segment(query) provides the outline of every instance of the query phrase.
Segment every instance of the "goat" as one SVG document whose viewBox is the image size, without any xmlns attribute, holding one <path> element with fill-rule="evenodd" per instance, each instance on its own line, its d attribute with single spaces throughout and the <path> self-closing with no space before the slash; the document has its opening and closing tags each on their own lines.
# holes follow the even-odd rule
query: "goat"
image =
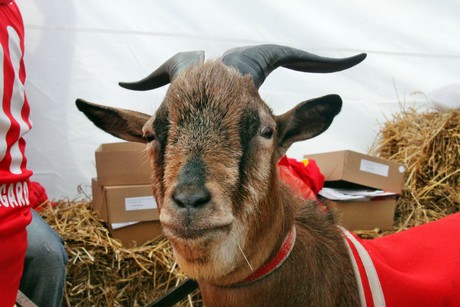
<svg viewBox="0 0 460 307">
<path fill-rule="evenodd" d="M 325 58 L 289 47 L 274 45 L 263 45 L 233 49 L 225 53 L 222 58 L 204 61 L 204 51 L 177 53 L 146 78 L 134 83 L 119 83 L 123 87 L 135 90 L 149 90 L 171 83 L 164 99 L 153 116 L 133 111 L 104 106 L 77 99 L 77 106 L 95 125 L 113 135 L 126 140 L 146 143 L 152 167 L 152 191 L 159 205 L 161 222 L 164 233 L 173 247 L 175 257 L 181 269 L 190 277 L 198 281 L 205 306 L 332 306 L 385 305 L 385 298 L 380 297 L 369 302 L 362 294 L 368 290 L 357 282 L 363 279 L 350 255 L 361 249 L 352 243 L 357 239 L 336 224 L 334 213 L 321 210 L 315 202 L 302 199 L 280 180 L 276 168 L 277 163 L 293 143 L 314 137 L 327 129 L 341 109 L 342 101 L 338 95 L 329 95 L 302 102 L 282 115 L 274 115 L 257 91 L 271 71 L 281 66 L 298 71 L 323 73 L 344 70 L 361 62 L 367 55 L 362 54 L 342 59 Z"/>
</svg>

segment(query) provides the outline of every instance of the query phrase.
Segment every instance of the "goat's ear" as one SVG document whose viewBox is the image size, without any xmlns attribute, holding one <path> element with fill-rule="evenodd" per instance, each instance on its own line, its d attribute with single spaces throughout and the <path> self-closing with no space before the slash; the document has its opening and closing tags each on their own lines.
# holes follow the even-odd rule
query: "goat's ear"
<svg viewBox="0 0 460 307">
<path fill-rule="evenodd" d="M 279 138 L 278 151 L 279 159 L 283 156 L 292 144 L 295 142 L 306 140 L 316 136 L 327 130 L 334 118 L 341 111 L 342 101 L 339 95 L 329 95 L 302 102 L 289 111 L 276 117 L 277 129 Z"/>
<path fill-rule="evenodd" d="M 76 101 L 77 108 L 87 116 L 96 126 L 114 136 L 129 141 L 147 143 L 143 136 L 142 129 L 145 123 L 149 120 L 151 116 L 138 112 L 129 110 L 103 106 L 85 101 L 86 100 L 78 99 Z"/>
</svg>

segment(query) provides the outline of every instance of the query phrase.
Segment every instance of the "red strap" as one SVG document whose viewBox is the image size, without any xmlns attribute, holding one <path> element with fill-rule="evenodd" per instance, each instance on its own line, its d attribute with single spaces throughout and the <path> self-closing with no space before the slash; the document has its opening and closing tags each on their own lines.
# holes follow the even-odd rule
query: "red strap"
<svg viewBox="0 0 460 307">
<path fill-rule="evenodd" d="M 291 252 L 295 243 L 296 237 L 296 230 L 294 225 L 293 227 L 284 240 L 282 245 L 276 256 L 271 260 L 267 263 L 255 271 L 248 277 L 242 282 L 237 285 L 240 285 L 250 283 L 263 278 L 281 266 L 286 259 L 287 259 Z"/>
</svg>

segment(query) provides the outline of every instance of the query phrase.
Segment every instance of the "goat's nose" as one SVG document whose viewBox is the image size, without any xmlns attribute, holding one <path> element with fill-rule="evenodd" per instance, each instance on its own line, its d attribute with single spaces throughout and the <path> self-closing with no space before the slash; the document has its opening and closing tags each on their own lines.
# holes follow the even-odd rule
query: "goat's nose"
<svg viewBox="0 0 460 307">
<path fill-rule="evenodd" d="M 173 199 L 178 206 L 185 208 L 197 208 L 205 206 L 209 202 L 211 198 L 211 194 L 205 187 L 193 186 L 184 186 L 182 187 L 177 187 L 173 193 Z"/>
</svg>

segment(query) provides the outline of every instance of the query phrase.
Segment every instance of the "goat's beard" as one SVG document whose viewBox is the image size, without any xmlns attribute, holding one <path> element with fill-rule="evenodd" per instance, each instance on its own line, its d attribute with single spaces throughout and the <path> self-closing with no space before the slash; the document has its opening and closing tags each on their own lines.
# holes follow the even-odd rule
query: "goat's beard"
<svg viewBox="0 0 460 307">
<path fill-rule="evenodd" d="M 242 230 L 244 229 L 240 221 L 236 220 L 232 212 L 229 198 L 225 197 L 221 197 L 212 204 L 209 204 L 208 208 L 198 209 L 198 213 L 192 217 L 183 212 L 179 212 L 172 203 L 165 203 L 160 213 L 160 220 L 163 226 L 164 233 L 169 240 L 173 248 L 176 260 L 183 272 L 190 277 L 199 280 L 219 280 L 233 271 L 242 257 L 238 245 L 242 246 L 246 235 Z"/>
<path fill-rule="evenodd" d="M 229 232 L 219 232 L 205 237 L 201 237 L 194 239 L 183 239 L 175 237 L 168 237 L 173 249 L 175 258 L 182 271 L 188 276 L 197 280 L 204 280 L 213 283 L 226 283 L 225 278 L 243 264 L 247 265 L 241 249 L 245 236 L 242 231 L 242 227 L 235 222 Z"/>
</svg>

